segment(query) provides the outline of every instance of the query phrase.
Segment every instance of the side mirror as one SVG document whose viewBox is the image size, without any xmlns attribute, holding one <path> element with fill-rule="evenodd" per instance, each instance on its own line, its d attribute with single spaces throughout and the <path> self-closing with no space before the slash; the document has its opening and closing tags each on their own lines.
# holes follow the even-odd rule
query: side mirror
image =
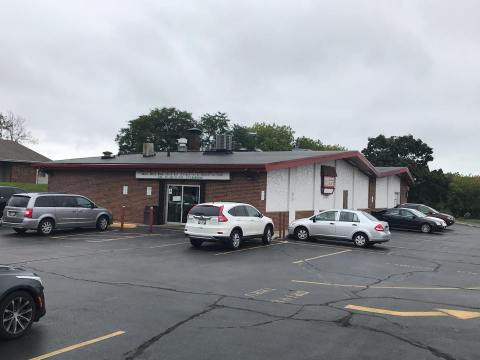
<svg viewBox="0 0 480 360">
<path fill-rule="evenodd" d="M 312 223 L 313 221 L 315 224 L 316 220 L 316 217 L 313 217 L 312 219 Z"/>
<path fill-rule="evenodd" d="M 264 216 L 264 215 L 260 213 L 259 212 L 257 216 L 260 218 L 263 218 Z"/>
<path fill-rule="evenodd" d="M 90 208 L 93 209 L 97 207 L 94 203 L 91 203 Z"/>
</svg>

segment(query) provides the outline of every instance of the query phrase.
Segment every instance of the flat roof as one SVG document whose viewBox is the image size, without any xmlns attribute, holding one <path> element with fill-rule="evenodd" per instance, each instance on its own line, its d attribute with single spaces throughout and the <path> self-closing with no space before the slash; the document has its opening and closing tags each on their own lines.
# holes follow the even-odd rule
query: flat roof
<svg viewBox="0 0 480 360">
<path fill-rule="evenodd" d="M 178 152 L 171 152 L 169 157 L 166 152 L 159 152 L 150 157 L 145 157 L 141 154 L 118 155 L 111 158 L 92 157 L 61 160 L 36 164 L 35 167 L 45 169 L 86 169 L 109 170 L 168 170 L 213 171 L 235 171 L 258 170 L 268 171 L 296 167 L 315 163 L 338 160 L 344 160 L 355 166 L 368 175 L 377 177 L 404 174 L 409 168 L 389 168 L 388 175 L 380 175 L 388 173 L 373 166 L 360 151 L 273 151 L 271 152 L 234 152 L 230 153 Z"/>
</svg>

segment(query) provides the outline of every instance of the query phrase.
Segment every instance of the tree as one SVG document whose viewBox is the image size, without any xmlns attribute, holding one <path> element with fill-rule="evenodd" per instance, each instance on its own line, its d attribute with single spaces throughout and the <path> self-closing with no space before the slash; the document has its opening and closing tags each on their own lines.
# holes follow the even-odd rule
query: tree
<svg viewBox="0 0 480 360">
<path fill-rule="evenodd" d="M 346 148 L 337 144 L 335 145 L 329 145 L 323 144 L 320 140 L 316 139 L 318 140 L 302 136 L 304 137 L 298 137 L 295 141 L 295 145 L 297 148 L 318 151 L 335 151 L 346 150 Z"/>
<path fill-rule="evenodd" d="M 230 131 L 229 121 L 227 114 L 222 112 L 218 112 L 214 114 L 205 113 L 200 119 L 198 123 L 199 128 L 202 130 L 203 134 L 202 144 L 206 147 L 213 146 L 215 143 L 215 135 L 223 133 Z"/>
<path fill-rule="evenodd" d="M 121 129 L 115 139 L 119 146 L 119 152 L 141 152 L 143 144 L 148 139 L 153 142 L 156 150 L 160 151 L 175 150 L 177 139 L 182 137 L 186 137 L 189 129 L 197 126 L 196 122 L 193 118 L 191 113 L 179 110 L 173 107 L 169 108 L 163 108 L 160 109 L 156 108 L 150 111 L 149 115 L 141 115 L 136 119 L 130 120 L 127 127 Z"/>
<path fill-rule="evenodd" d="M 26 126 L 26 119 L 13 113 L 14 112 L 9 111 L 6 115 L 0 113 L 0 139 L 11 140 L 18 143 L 36 143 L 37 141 L 27 129 Z"/>
<path fill-rule="evenodd" d="M 264 151 L 287 151 L 292 150 L 294 143 L 294 132 L 290 126 L 285 125 L 281 125 L 261 123 L 255 123 L 250 129 L 252 133 L 256 133 L 255 137 L 255 141 L 256 147 Z"/>
<path fill-rule="evenodd" d="M 255 142 L 256 134 L 253 134 L 251 129 L 249 127 L 243 126 L 236 124 L 232 125 L 232 131 L 233 139 L 235 150 L 241 150 L 239 149 L 251 151 L 255 150 Z"/>
<path fill-rule="evenodd" d="M 371 162 L 376 166 L 408 166 L 415 177 L 420 176 L 428 171 L 428 163 L 433 160 L 433 149 L 420 139 L 416 139 L 411 135 L 386 137 L 382 134 L 374 138 L 368 138 L 368 142 L 367 147 L 361 151 L 367 158 Z"/>
</svg>

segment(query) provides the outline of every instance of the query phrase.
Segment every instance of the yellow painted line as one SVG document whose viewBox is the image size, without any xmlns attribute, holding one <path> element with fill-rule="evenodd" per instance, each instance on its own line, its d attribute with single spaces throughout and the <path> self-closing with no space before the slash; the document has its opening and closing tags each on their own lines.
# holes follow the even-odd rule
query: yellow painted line
<svg viewBox="0 0 480 360">
<path fill-rule="evenodd" d="M 480 317 L 480 312 L 475 312 L 459 310 L 447 309 L 434 309 L 443 312 L 449 315 L 463 320 L 476 318 Z"/>
<path fill-rule="evenodd" d="M 340 287 L 364 288 L 375 289 L 383 289 L 406 290 L 480 290 L 480 288 L 465 288 L 465 289 L 457 287 L 426 287 L 404 286 L 384 286 L 374 285 L 370 286 L 364 285 L 342 284 L 323 282 L 308 281 L 294 280 L 290 281 L 297 283 L 302 283 L 306 284 L 327 286 Z"/>
<path fill-rule="evenodd" d="M 124 223 L 124 228 L 128 229 L 132 229 L 137 227 L 137 224 L 131 223 Z M 121 228 L 121 223 L 114 222 L 111 226 L 113 228 Z"/>
<path fill-rule="evenodd" d="M 272 243 L 268 245 L 263 245 L 247 248 L 236 250 L 235 250 L 224 252 L 213 254 L 216 256 L 223 255 L 227 255 L 240 252 L 258 249 L 264 248 L 272 246 L 285 244 L 289 242 L 285 241 L 279 241 L 281 242 Z"/>
<path fill-rule="evenodd" d="M 322 255 L 310 258 L 308 258 L 300 260 L 293 262 L 293 264 L 297 264 L 302 263 L 313 260 L 326 257 L 335 255 L 352 251 L 353 250 L 342 250 L 344 251 L 340 251 L 332 253 Z"/>
<path fill-rule="evenodd" d="M 86 341 L 69 346 L 49 353 L 32 358 L 29 360 L 41 360 L 45 359 L 61 354 L 75 350 L 92 344 L 112 338 L 117 336 L 122 335 L 126 332 L 122 331 L 117 331 L 100 337 L 99 337 Z"/>
<path fill-rule="evenodd" d="M 429 317 L 448 316 L 446 313 L 438 311 L 413 312 L 405 311 L 395 311 L 386 309 L 366 307 L 362 306 L 352 305 L 346 305 L 345 308 L 359 311 L 379 314 L 395 316 L 402 317 Z"/>
</svg>

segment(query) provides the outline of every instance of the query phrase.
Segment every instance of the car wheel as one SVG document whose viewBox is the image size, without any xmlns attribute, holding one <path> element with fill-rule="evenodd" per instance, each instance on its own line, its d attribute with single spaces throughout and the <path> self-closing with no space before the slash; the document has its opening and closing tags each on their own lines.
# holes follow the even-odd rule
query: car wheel
<svg viewBox="0 0 480 360">
<path fill-rule="evenodd" d="M 54 224 L 53 220 L 49 219 L 45 219 L 41 221 L 38 227 L 38 232 L 43 235 L 49 235 L 53 232 L 54 228 Z"/>
<path fill-rule="evenodd" d="M 190 242 L 192 246 L 196 248 L 200 248 L 203 243 L 203 240 L 198 239 L 194 238 L 190 238 Z"/>
<path fill-rule="evenodd" d="M 236 229 L 232 231 L 232 232 L 229 239 L 227 241 L 227 245 L 229 249 L 235 250 L 239 248 L 241 244 L 242 238 L 242 233 L 240 230 Z"/>
<path fill-rule="evenodd" d="M 15 228 L 13 229 L 16 233 L 21 234 L 25 234 L 27 230 L 25 229 L 19 228 Z"/>
<path fill-rule="evenodd" d="M 262 243 L 266 245 L 267 245 L 271 244 L 273 236 L 273 231 L 271 226 L 269 225 L 265 227 L 264 233 L 262 239 Z"/>
<path fill-rule="evenodd" d="M 305 241 L 309 239 L 309 234 L 308 229 L 302 226 L 298 227 L 297 227 L 294 232 L 297 239 L 301 241 Z"/>
<path fill-rule="evenodd" d="M 29 330 L 33 323 L 35 318 L 36 308 L 33 297 L 29 293 L 22 291 L 16 291 L 5 298 L 0 305 L 0 337 L 6 339 L 12 339 L 17 338 L 25 334 Z"/>
<path fill-rule="evenodd" d="M 421 225 L 421 229 L 422 233 L 430 233 L 432 232 L 432 228 L 430 224 L 426 223 L 425 223 Z"/>
<path fill-rule="evenodd" d="M 108 228 L 109 224 L 109 220 L 107 216 L 101 216 L 97 221 L 97 222 L 96 226 L 97 230 L 102 231 L 106 231 Z"/>
<path fill-rule="evenodd" d="M 369 246 L 369 243 L 368 238 L 365 234 L 361 233 L 355 233 L 352 239 L 355 246 L 364 248 Z"/>
</svg>

